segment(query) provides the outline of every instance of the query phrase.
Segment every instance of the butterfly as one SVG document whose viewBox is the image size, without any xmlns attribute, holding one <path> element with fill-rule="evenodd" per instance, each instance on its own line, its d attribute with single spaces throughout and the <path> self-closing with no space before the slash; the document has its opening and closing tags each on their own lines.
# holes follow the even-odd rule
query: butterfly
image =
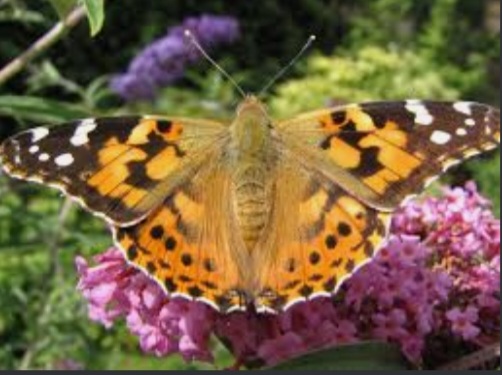
<svg viewBox="0 0 502 375">
<path fill-rule="evenodd" d="M 281 312 L 300 301 L 334 294 L 346 279 L 374 256 L 388 235 L 391 213 L 404 201 L 415 196 L 447 169 L 463 160 L 496 147 L 500 141 L 499 110 L 484 104 L 463 101 L 451 102 L 411 100 L 353 104 L 306 113 L 287 121 L 274 121 L 261 101 L 254 96 L 247 96 L 238 107 L 233 121 L 227 124 L 202 119 L 152 116 L 85 119 L 53 127 L 40 127 L 20 133 L 4 141 L 0 149 L 3 170 L 13 177 L 42 183 L 59 189 L 111 225 L 115 243 L 130 263 L 154 279 L 170 297 L 181 297 L 204 302 L 223 313 L 253 307 L 260 312 Z"/>
</svg>

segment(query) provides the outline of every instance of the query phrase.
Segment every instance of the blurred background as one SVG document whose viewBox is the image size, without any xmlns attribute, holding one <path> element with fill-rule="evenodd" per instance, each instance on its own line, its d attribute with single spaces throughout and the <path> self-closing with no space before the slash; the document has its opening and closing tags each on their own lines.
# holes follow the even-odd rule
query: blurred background
<svg viewBox="0 0 502 375">
<path fill-rule="evenodd" d="M 318 38 L 309 51 L 270 91 L 266 100 L 275 118 L 290 118 L 301 112 L 329 105 L 368 100 L 384 100 L 412 98 L 473 100 L 500 106 L 500 5 L 498 0 L 299 0 L 294 2 L 282 0 L 244 2 L 179 0 L 166 1 L 106 1 L 103 29 L 91 38 L 85 17 L 53 45 L 0 86 L 0 140 L 28 127 L 84 117 L 136 113 L 168 114 L 230 119 L 240 94 L 207 61 L 183 55 L 183 47 L 174 47 L 180 26 L 190 24 L 189 17 L 208 15 L 228 16 L 238 30 L 222 36 L 214 25 L 203 41 L 213 57 L 249 92 L 259 91 L 275 73 L 295 55 L 312 33 Z M 135 369 L 212 368 L 208 365 L 186 364 L 177 357 L 158 359 L 141 353 L 136 339 L 119 324 L 107 330 L 89 320 L 84 302 L 76 289 L 75 255 L 80 254 L 88 257 L 111 246 L 111 237 L 102 222 L 74 206 L 50 189 L 12 180 L 0 174 L 0 369 L 54 368 Z M 15 58 L 59 21 L 57 1 L 0 0 L 0 67 Z M 442 183 L 457 185 L 474 178 L 483 194 L 491 198 L 499 215 L 500 165 L 499 153 L 495 152 L 464 164 L 443 178 Z M 160 73 L 148 56 L 153 51 L 165 57 Z M 225 367 L 231 360 L 222 347 L 216 365 Z"/>
</svg>

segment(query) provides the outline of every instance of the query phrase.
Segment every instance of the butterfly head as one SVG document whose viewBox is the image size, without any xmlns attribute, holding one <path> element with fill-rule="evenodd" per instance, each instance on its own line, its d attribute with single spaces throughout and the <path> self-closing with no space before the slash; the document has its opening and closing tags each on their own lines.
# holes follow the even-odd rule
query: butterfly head
<svg viewBox="0 0 502 375">
<path fill-rule="evenodd" d="M 248 94 L 241 103 L 237 106 L 237 116 L 264 116 L 268 118 L 268 113 L 267 109 L 265 105 L 256 95 Z"/>
<path fill-rule="evenodd" d="M 249 94 L 244 99 L 237 108 L 236 115 L 236 122 L 239 122 L 244 127 L 255 127 L 262 128 L 266 129 L 270 127 L 271 121 L 266 105 L 260 100 L 257 96 Z"/>
</svg>

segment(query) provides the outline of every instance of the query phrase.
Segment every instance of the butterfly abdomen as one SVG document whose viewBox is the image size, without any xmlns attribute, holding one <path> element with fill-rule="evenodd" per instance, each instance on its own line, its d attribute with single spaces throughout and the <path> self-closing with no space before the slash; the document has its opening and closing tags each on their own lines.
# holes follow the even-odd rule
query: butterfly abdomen
<svg viewBox="0 0 502 375">
<path fill-rule="evenodd" d="M 268 185 L 269 178 L 268 173 L 271 167 L 270 130 L 270 121 L 261 103 L 255 97 L 248 97 L 239 107 L 237 116 L 230 129 L 232 140 L 229 151 L 232 172 L 234 203 L 242 238 L 248 250 L 250 251 L 255 247 L 268 220 L 270 201 Z"/>
<path fill-rule="evenodd" d="M 248 250 L 251 251 L 256 245 L 267 222 L 269 214 L 269 208 L 267 204 L 269 200 L 266 182 L 266 171 L 257 165 L 250 164 L 246 165 L 241 165 L 235 174 L 234 185 L 234 198 L 236 214 L 242 238 Z"/>
</svg>

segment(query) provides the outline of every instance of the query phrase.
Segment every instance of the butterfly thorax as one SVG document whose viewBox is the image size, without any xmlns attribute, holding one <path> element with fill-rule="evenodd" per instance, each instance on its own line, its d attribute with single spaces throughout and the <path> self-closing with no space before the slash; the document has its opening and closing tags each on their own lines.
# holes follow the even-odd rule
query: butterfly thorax
<svg viewBox="0 0 502 375">
<path fill-rule="evenodd" d="M 255 97 L 251 96 L 243 101 L 239 107 L 236 117 L 230 128 L 231 138 L 229 154 L 231 158 L 232 182 L 236 214 L 238 219 L 242 237 L 247 248 L 251 251 L 255 246 L 268 219 L 269 213 L 269 205 L 270 183 L 269 172 L 273 167 L 270 143 L 270 120 L 264 107 Z"/>
</svg>

